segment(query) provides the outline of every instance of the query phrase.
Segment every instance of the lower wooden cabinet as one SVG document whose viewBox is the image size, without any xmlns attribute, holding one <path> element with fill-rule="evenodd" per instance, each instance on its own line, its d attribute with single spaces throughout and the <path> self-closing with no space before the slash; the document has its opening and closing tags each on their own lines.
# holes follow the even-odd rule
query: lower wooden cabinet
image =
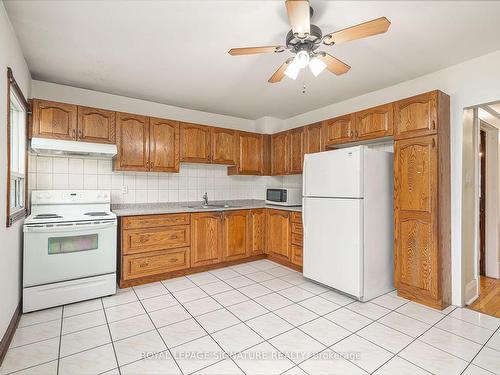
<svg viewBox="0 0 500 375">
<path fill-rule="evenodd" d="M 290 261 L 294 264 L 299 266 L 303 266 L 303 235 L 302 216 L 301 212 L 291 212 L 291 230 L 292 234 L 291 241 L 292 242 L 291 249 L 291 256 Z"/>
<path fill-rule="evenodd" d="M 205 213 L 195 213 L 191 214 L 191 267 L 207 265 L 220 262 L 222 257 L 222 212 L 209 212 Z"/>
<path fill-rule="evenodd" d="M 251 241 L 250 236 L 250 210 L 239 210 L 237 211 L 228 211 L 223 214 L 223 245 L 222 260 L 227 261 L 240 259 L 248 257 L 250 252 L 250 245 Z"/>
<path fill-rule="evenodd" d="M 268 209 L 267 220 L 267 249 L 269 254 L 275 257 L 285 260 L 290 260 L 290 251 L 291 241 L 290 237 L 291 233 L 290 228 L 290 213 L 287 211 L 271 209 Z"/>
<path fill-rule="evenodd" d="M 164 250 L 141 254 L 129 255 L 123 256 L 122 265 L 122 276 L 123 280 L 128 280 L 163 274 L 169 272 L 185 269 L 190 267 L 190 252 L 189 248 L 178 248 L 180 249 Z"/>
<path fill-rule="evenodd" d="M 250 245 L 250 255 L 254 255 L 263 254 L 266 252 L 266 209 L 255 209 L 250 211 L 250 236 L 251 240 Z"/>
</svg>

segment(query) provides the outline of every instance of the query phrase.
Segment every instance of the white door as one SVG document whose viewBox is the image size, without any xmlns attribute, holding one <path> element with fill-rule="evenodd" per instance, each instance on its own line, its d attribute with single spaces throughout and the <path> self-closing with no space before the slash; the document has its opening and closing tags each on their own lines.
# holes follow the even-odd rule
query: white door
<svg viewBox="0 0 500 375">
<path fill-rule="evenodd" d="M 363 199 L 357 199 L 309 198 L 305 197 L 303 201 L 303 217 L 304 235 L 303 258 L 303 273 L 306 277 L 351 295 L 361 298 L 363 293 L 362 262 L 363 236 L 362 237 Z"/>
<path fill-rule="evenodd" d="M 312 197 L 318 197 L 363 198 L 363 181 L 362 174 L 363 152 L 363 146 L 357 146 L 343 149 L 311 154 L 306 154 L 304 160 L 303 187 L 303 196 Z"/>
</svg>

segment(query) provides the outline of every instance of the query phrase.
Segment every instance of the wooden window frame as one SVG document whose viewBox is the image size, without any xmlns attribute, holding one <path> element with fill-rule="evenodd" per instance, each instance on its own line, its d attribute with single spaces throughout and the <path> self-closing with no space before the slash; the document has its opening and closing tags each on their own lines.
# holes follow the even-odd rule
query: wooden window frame
<svg viewBox="0 0 500 375">
<path fill-rule="evenodd" d="M 7 156 L 7 187 L 6 198 L 7 202 L 6 207 L 6 226 L 10 227 L 13 223 L 26 217 L 28 212 L 27 206 L 28 204 L 28 141 L 27 137 L 28 133 L 28 119 L 31 112 L 30 107 L 14 77 L 11 68 L 7 66 L 7 130 L 6 128 L 7 142 L 6 148 Z M 24 190 L 24 209 L 12 213 L 10 212 L 11 166 L 11 154 L 10 133 L 11 129 L 10 116 L 10 97 L 11 89 L 20 101 L 26 113 L 25 135 L 26 137 L 24 157 L 25 155 L 25 167 Z"/>
</svg>

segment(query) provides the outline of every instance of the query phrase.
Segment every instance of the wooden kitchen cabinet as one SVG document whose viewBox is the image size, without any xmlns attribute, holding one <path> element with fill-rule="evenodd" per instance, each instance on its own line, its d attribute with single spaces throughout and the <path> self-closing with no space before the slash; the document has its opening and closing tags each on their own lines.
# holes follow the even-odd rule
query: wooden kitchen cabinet
<svg viewBox="0 0 500 375">
<path fill-rule="evenodd" d="M 319 152 L 324 151 L 323 146 L 323 127 L 321 122 L 313 124 L 304 127 L 304 153 L 307 154 Z"/>
<path fill-rule="evenodd" d="M 271 137 L 271 175 L 287 175 L 289 172 L 289 136 L 288 132 L 280 132 L 282 133 L 273 134 Z"/>
<path fill-rule="evenodd" d="M 451 301 L 451 266 L 450 261 L 451 253 L 450 170 L 449 97 L 441 93 L 442 101 L 437 105 L 445 108 L 435 108 L 436 113 L 420 117 L 421 122 L 429 124 L 428 118 L 436 118 L 437 134 L 401 139 L 396 140 L 394 160 L 394 218 L 395 222 L 394 233 L 395 238 L 394 261 L 394 283 L 400 296 L 440 309 L 447 307 Z M 416 129 L 416 134 L 429 131 L 426 124 L 415 124 L 410 127 Z M 410 99 L 404 102 L 409 103 L 414 101 Z"/>
<path fill-rule="evenodd" d="M 180 161 L 186 162 L 203 163 L 210 163 L 211 159 L 211 127 L 188 123 L 180 123 Z"/>
<path fill-rule="evenodd" d="M 446 94 L 438 91 L 433 91 L 398 101 L 394 103 L 395 139 L 402 139 L 437 134 L 438 116 L 443 115 L 441 111 L 446 111 L 441 104 L 438 110 L 438 100 L 446 101 Z"/>
<path fill-rule="evenodd" d="M 123 256 L 122 265 L 122 280 L 126 281 L 159 275 L 169 272 L 177 271 L 189 268 L 190 264 L 190 253 L 189 248 L 177 248 L 179 249 L 164 250 L 139 254 L 129 255 Z"/>
<path fill-rule="evenodd" d="M 235 136 L 236 140 L 235 145 L 236 161 L 236 165 L 228 168 L 228 175 L 262 175 L 264 166 L 264 143 L 263 145 L 264 136 L 260 134 L 238 131 Z"/>
<path fill-rule="evenodd" d="M 116 143 L 116 112 L 101 109 L 79 106 L 78 107 L 77 130 L 77 140 L 80 141 L 97 143 L 114 144 Z"/>
<path fill-rule="evenodd" d="M 323 130 L 324 142 L 325 148 L 339 144 L 348 143 L 354 141 L 355 137 L 354 131 L 355 127 L 355 116 L 356 115 L 352 114 L 342 116 L 323 121 Z"/>
<path fill-rule="evenodd" d="M 290 130 L 288 135 L 289 141 L 289 148 L 288 155 L 283 155 L 284 158 L 289 157 L 290 161 L 289 168 L 289 174 L 298 174 L 302 173 L 303 168 L 304 152 L 304 128 L 296 128 L 291 130 Z"/>
<path fill-rule="evenodd" d="M 289 260 L 290 258 L 291 235 L 290 226 L 290 216 L 288 211 L 271 209 L 268 209 L 267 220 L 267 249 L 270 255 L 285 260 Z"/>
<path fill-rule="evenodd" d="M 391 103 L 356 112 L 355 117 L 356 124 L 355 125 L 355 137 L 357 141 L 361 141 L 378 138 L 388 137 L 393 135 L 393 104 Z"/>
<path fill-rule="evenodd" d="M 221 262 L 222 254 L 222 212 L 204 212 L 202 213 L 195 213 L 191 214 L 191 267 L 202 266 Z"/>
<path fill-rule="evenodd" d="M 156 172 L 179 172 L 179 124 L 177 121 L 155 118 L 150 118 L 149 133 L 149 170 Z"/>
<path fill-rule="evenodd" d="M 117 132 L 116 136 L 117 146 L 117 155 L 115 158 L 115 170 L 130 171 L 149 171 L 149 118 L 144 116 L 124 113 L 116 113 L 116 123 Z"/>
<path fill-rule="evenodd" d="M 235 165 L 235 131 L 230 129 L 218 128 L 211 128 L 211 163 L 214 164 Z"/>
<path fill-rule="evenodd" d="M 299 266 L 303 266 L 303 235 L 302 216 L 302 212 L 292 212 L 291 215 L 291 248 L 290 261 L 294 264 Z"/>
<path fill-rule="evenodd" d="M 64 140 L 76 140 L 77 136 L 77 106 L 69 104 L 37 99 L 33 99 L 33 109 L 31 133 L 31 137 L 37 137 Z"/>
<path fill-rule="evenodd" d="M 238 210 L 236 211 L 225 211 L 223 217 L 223 243 L 222 260 L 225 261 L 235 260 L 245 258 L 249 256 L 251 239 L 250 236 L 250 210 Z"/>
<path fill-rule="evenodd" d="M 190 228 L 187 224 L 182 226 L 157 227 L 149 228 L 124 230 L 122 234 L 122 251 L 124 255 L 160 250 L 189 246 L 190 242 Z"/>
<path fill-rule="evenodd" d="M 250 211 L 250 236 L 251 240 L 250 245 L 250 255 L 254 255 L 263 254 L 266 252 L 266 209 L 255 209 Z"/>
</svg>

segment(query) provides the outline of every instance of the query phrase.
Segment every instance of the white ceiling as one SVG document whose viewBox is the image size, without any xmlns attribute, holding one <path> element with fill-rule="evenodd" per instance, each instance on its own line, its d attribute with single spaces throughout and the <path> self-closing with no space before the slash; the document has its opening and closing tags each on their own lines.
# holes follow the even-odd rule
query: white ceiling
<svg viewBox="0 0 500 375">
<path fill-rule="evenodd" d="M 296 82 L 286 78 L 280 84 L 268 84 L 267 79 L 287 57 L 286 53 L 255 56 L 229 56 L 226 50 L 236 47 L 282 44 L 289 28 L 283 1 L 183 1 L 5 1 L 5 5 L 20 42 L 34 79 L 43 80 L 194 109 L 252 119 L 268 116 L 286 118 L 416 77 L 499 49 L 500 1 L 431 1 L 419 2 L 397 1 L 310 1 L 316 12 L 312 20 L 326 33 L 385 15 L 392 23 L 389 33 L 324 49 L 352 66 L 348 73 L 338 77 L 325 71 L 317 79 L 308 71 L 303 71 Z M 304 80 L 308 91 L 302 94 Z"/>
</svg>

